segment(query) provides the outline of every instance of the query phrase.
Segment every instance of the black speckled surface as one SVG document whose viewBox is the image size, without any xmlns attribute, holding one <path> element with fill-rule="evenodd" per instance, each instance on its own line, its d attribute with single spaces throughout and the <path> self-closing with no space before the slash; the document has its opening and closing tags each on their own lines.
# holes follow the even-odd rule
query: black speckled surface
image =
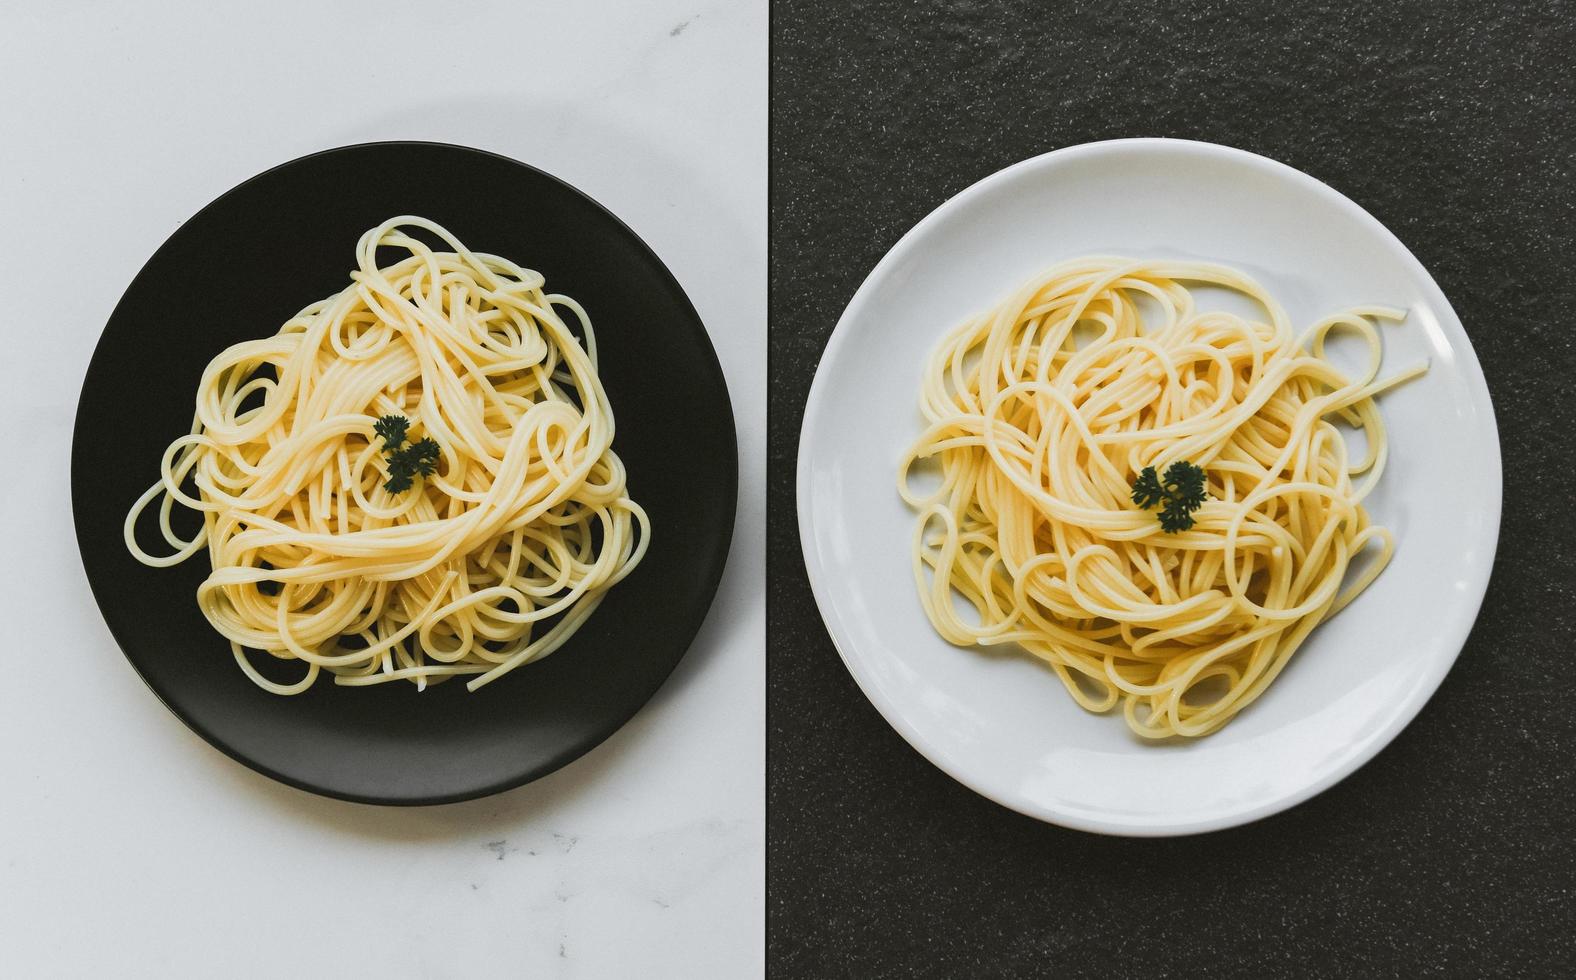
<svg viewBox="0 0 1576 980">
<path fill-rule="evenodd" d="M 1392 3 L 1308 4 L 946 2 L 773 2 L 769 652 L 769 961 L 772 977 L 1067 977 L 1572 976 L 1576 911 L 1576 727 L 1567 693 L 1576 685 L 1576 481 L 1576 10 L 1569 4 Z M 1467 326 L 1491 386 L 1500 427 L 1507 487 L 1499 558 L 1480 619 L 1456 667 L 1415 723 L 1370 765 L 1315 800 L 1258 824 L 1202 837 L 1150 841 L 1101 838 L 1042 825 L 973 795 L 913 752 L 862 697 L 825 636 L 804 575 L 794 517 L 794 462 L 804 397 L 826 338 L 857 285 L 896 238 L 946 197 L 1011 162 L 1061 146 L 1119 136 L 1178 136 L 1231 144 L 1282 160 L 1335 186 L 1388 224 L 1435 276 Z"/>
</svg>

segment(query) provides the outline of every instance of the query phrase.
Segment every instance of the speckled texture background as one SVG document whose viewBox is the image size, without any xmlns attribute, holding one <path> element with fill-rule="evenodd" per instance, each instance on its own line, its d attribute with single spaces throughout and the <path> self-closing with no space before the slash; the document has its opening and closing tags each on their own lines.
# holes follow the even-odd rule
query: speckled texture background
<svg viewBox="0 0 1576 980">
<path fill-rule="evenodd" d="M 1068 977 L 1571 976 L 1576 925 L 1576 641 L 1576 385 L 1576 10 L 1569 4 L 1396 3 L 1306 4 L 947 2 L 773 2 L 769 787 L 769 961 L 772 977 Z M 891 731 L 857 689 L 825 635 L 804 576 L 794 517 L 794 460 L 804 398 L 827 335 L 865 274 L 902 233 L 948 196 L 1011 162 L 1061 146 L 1120 136 L 1174 136 L 1228 143 L 1290 163 L 1341 190 L 1390 226 L 1436 277 L 1468 328 L 1493 392 L 1503 448 L 1506 492 L 1499 558 L 1480 619 L 1455 669 L 1415 723 L 1370 765 L 1312 802 L 1249 827 L 1195 838 L 1144 841 L 1102 838 L 1039 824 L 978 797 L 933 768 Z"/>
</svg>

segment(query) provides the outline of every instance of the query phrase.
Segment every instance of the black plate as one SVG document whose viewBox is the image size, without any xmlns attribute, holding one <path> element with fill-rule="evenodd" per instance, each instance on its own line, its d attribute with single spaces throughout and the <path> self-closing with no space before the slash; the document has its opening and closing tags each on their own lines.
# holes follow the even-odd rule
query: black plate
<svg viewBox="0 0 1576 980">
<path fill-rule="evenodd" d="M 282 782 L 325 795 L 376 804 L 430 804 L 472 798 L 511 788 L 564 766 L 610 736 L 652 696 L 691 644 L 719 584 L 734 521 L 737 486 L 735 430 L 723 374 L 699 317 L 670 272 L 629 228 L 587 196 L 541 171 L 498 155 L 458 146 L 403 142 L 357 145 L 318 153 L 269 170 L 222 196 L 180 227 L 143 267 L 112 314 L 89 367 L 78 409 L 72 453 L 72 499 L 80 551 L 99 607 L 129 661 L 170 709 L 203 738 L 233 758 Z M 121 521 L 136 497 L 157 478 L 158 459 L 169 441 L 189 430 L 198 380 L 207 362 L 228 344 L 272 335 L 294 312 L 347 284 L 358 236 L 387 217 L 417 214 L 441 223 L 473 249 L 498 254 L 545 274 L 548 290 L 569 294 L 586 306 L 597 335 L 602 378 L 616 417 L 615 449 L 628 468 L 630 494 L 648 510 L 654 529 L 649 552 L 564 648 L 470 695 L 458 681 L 419 692 L 406 682 L 356 689 L 321 681 L 303 695 L 281 698 L 252 685 L 197 608 L 194 591 L 209 569 L 205 553 L 167 570 L 143 567 L 123 547 Z"/>
</svg>

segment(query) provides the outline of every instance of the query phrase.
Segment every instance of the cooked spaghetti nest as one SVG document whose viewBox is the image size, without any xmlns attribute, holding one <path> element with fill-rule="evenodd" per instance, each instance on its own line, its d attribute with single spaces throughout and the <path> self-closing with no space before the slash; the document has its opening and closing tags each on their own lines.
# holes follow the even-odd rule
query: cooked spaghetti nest
<svg viewBox="0 0 1576 980">
<path fill-rule="evenodd" d="M 1285 311 L 1258 283 L 1231 268 L 1205 263 L 1090 257 L 1059 264 L 947 334 L 926 362 L 919 406 L 928 425 L 900 464 L 899 492 L 919 512 L 912 560 L 923 608 L 942 638 L 961 646 L 1015 645 L 1044 660 L 1083 708 L 1105 713 L 1120 704 L 1130 729 L 1147 738 L 1208 735 L 1264 693 L 1314 627 L 1343 608 L 1375 579 L 1394 552 L 1391 532 L 1372 524 L 1361 502 L 1383 472 L 1388 447 L 1375 395 L 1426 370 L 1425 363 L 1381 381 L 1379 321 L 1403 319 L 1405 311 L 1377 306 L 1337 312 L 1296 335 Z M 1204 469 L 1207 495 L 1187 530 L 1170 533 L 1133 501 L 1134 483 L 1148 466 L 1161 473 L 1182 460 Z M 1367 344 L 1368 366 L 1353 377 L 1326 358 L 1326 340 L 1336 331 L 1350 332 Z M 1246 297 L 1263 318 L 1199 308 L 1188 284 L 1222 288 Z M 940 484 L 933 492 L 917 491 L 910 473 L 922 461 L 939 464 Z M 1333 419 L 1361 430 L 1367 441 L 1363 459 L 1350 461 L 1346 440 Z M 1372 545 L 1367 564 L 1353 560 Z"/>
<path fill-rule="evenodd" d="M 498 256 L 472 252 L 438 224 L 401 215 L 362 235 L 348 286 L 291 317 L 273 337 L 235 344 L 215 357 L 201 376 L 191 432 L 171 442 L 161 461 L 161 479 L 139 498 L 125 519 L 126 546 L 145 565 L 174 566 L 206 548 L 213 569 L 196 593 L 200 607 L 252 681 L 275 694 L 299 694 L 326 671 L 342 686 L 410 680 L 420 687 L 466 673 L 471 691 L 560 647 L 643 557 L 651 533 L 646 513 L 627 495 L 625 468 L 612 450 L 615 418 L 598 376 L 595 339 L 585 310 L 569 296 L 544 293 L 544 277 Z M 386 440 L 373 427 L 386 415 L 408 419 L 410 440 L 431 439 L 438 446 L 436 466 L 400 493 L 390 493 Z M 161 533 L 175 553 L 156 557 L 137 545 L 134 525 L 155 500 Z M 249 661 L 248 650 L 304 663 L 304 676 L 287 684 L 268 679 Z M 202 528 L 188 539 L 176 533 L 170 521 L 176 504 L 201 513 Z M 406 230 L 422 229 L 452 249 L 437 252 Z M 409 253 L 394 264 L 377 265 L 379 248 Z M 571 310 L 584 340 L 578 339 L 554 307 Z"/>
</svg>

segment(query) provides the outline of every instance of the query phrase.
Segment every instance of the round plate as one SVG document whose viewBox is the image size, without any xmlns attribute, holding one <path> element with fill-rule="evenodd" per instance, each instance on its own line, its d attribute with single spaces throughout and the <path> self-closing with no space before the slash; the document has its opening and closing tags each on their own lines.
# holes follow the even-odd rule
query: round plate
<svg viewBox="0 0 1576 980">
<path fill-rule="evenodd" d="M 736 509 L 737 459 L 732 413 L 720 365 L 696 312 L 671 274 L 633 231 L 587 196 L 535 168 L 487 152 L 439 143 L 377 143 L 334 149 L 281 165 L 233 189 L 181 226 L 141 269 L 110 318 L 87 373 L 76 420 L 72 457 L 72 496 L 79 547 L 94 594 L 113 635 L 150 688 L 193 730 L 232 758 L 283 782 L 328 796 L 385 804 L 439 803 L 491 794 L 537 778 L 586 753 L 631 718 L 671 672 L 698 631 L 721 577 Z M 423 215 L 447 227 L 472 249 L 502 255 L 544 274 L 549 288 L 583 302 L 597 333 L 601 376 L 616 417 L 615 449 L 627 467 L 630 492 L 649 512 L 655 530 L 647 556 L 562 649 L 471 695 L 460 682 L 420 691 L 405 683 L 346 689 L 323 681 L 297 697 L 274 696 L 251 684 L 197 608 L 194 591 L 209 569 L 204 553 L 172 569 L 147 568 L 133 559 L 122 542 L 121 524 L 132 501 L 155 480 L 163 447 L 190 428 L 199 376 L 207 362 L 228 344 L 271 335 L 298 309 L 347 285 L 359 235 L 391 215 Z"/>
<path fill-rule="evenodd" d="M 934 764 L 977 792 L 1028 815 L 1078 829 L 1126 835 L 1173 835 L 1230 827 L 1282 810 L 1332 785 L 1371 758 L 1414 717 L 1448 671 L 1467 635 L 1485 591 L 1497 539 L 1501 499 L 1500 451 L 1487 387 L 1464 330 L 1436 283 L 1396 238 L 1356 204 L 1308 175 L 1250 153 L 1208 144 L 1145 138 L 1077 146 L 1031 159 L 981 181 L 928 215 L 884 257 L 854 297 L 833 334 L 811 389 L 801 436 L 797 491 L 802 547 L 819 609 L 848 669 L 889 723 Z M 1387 304 L 1411 309 L 1404 324 L 1384 328 L 1386 370 L 1432 360 L 1428 374 L 1380 397 L 1393 448 L 1388 468 L 1367 506 L 1398 538 L 1394 562 L 1358 600 L 1315 632 L 1266 694 L 1222 730 L 1201 740 L 1149 744 L 1130 734 L 1118 712 L 1100 717 L 1078 708 L 1051 671 L 1026 654 L 991 655 L 948 645 L 933 631 L 919 604 L 909 562 L 915 517 L 895 493 L 895 467 L 922 425 L 917 403 L 923 358 L 944 332 L 1054 262 L 1090 253 L 1213 260 L 1242 268 L 1279 297 L 1296 325 L 1356 304 Z"/>
</svg>

